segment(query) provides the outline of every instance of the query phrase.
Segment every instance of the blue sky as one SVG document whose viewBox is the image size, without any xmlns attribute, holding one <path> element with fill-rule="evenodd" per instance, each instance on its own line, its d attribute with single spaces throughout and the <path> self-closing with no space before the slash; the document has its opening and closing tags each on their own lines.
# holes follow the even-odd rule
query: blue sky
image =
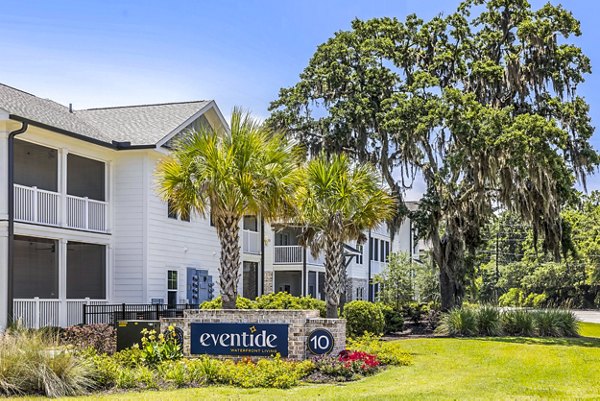
<svg viewBox="0 0 600 401">
<path fill-rule="evenodd" d="M 401 19 L 411 12 L 425 18 L 455 9 L 458 0 L 316 0 L 276 1 L 267 0 L 159 1 L 61 1 L 0 1 L 1 17 L 0 46 L 4 56 L 0 72 L 0 82 L 64 104 L 73 103 L 75 109 L 106 106 L 206 99 L 215 99 L 226 116 L 235 105 L 240 105 L 263 117 L 268 116 L 268 104 L 277 97 L 279 88 L 293 85 L 318 45 L 340 30 L 348 29 L 354 17 L 365 19 L 382 16 L 395 16 Z M 581 21 L 583 36 L 574 40 L 592 60 L 592 67 L 600 68 L 600 48 L 596 45 L 600 30 L 597 18 L 600 13 L 600 1 L 566 0 L 561 3 Z M 591 105 L 592 122 L 597 126 L 600 116 L 600 75 L 590 75 L 579 91 Z M 590 179 L 590 189 L 600 189 L 600 175 Z M 600 150 L 600 130 L 593 138 L 595 148 Z M 532 4 L 539 6 L 544 2 L 535 0 Z"/>
</svg>

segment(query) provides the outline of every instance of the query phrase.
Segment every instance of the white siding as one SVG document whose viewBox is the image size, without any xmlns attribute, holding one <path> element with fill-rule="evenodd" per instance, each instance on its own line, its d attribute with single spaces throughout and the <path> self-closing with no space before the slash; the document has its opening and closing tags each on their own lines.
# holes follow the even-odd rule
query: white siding
<svg viewBox="0 0 600 401">
<path fill-rule="evenodd" d="M 185 289 L 186 277 L 186 268 L 191 267 L 208 270 L 215 284 L 215 297 L 218 293 L 218 272 L 220 253 L 220 247 L 216 231 L 210 224 L 209 220 L 193 215 L 190 222 L 183 221 L 167 218 L 167 204 L 158 197 L 155 174 L 156 164 L 161 156 L 158 152 L 148 153 L 145 173 L 148 181 L 147 195 L 148 203 L 148 233 L 147 242 L 148 250 L 147 273 L 147 298 L 144 302 L 148 302 L 153 298 L 162 298 L 166 300 L 166 284 L 167 270 L 179 270 L 179 300 L 185 302 L 186 293 Z"/>
<path fill-rule="evenodd" d="M 123 152 L 113 164 L 113 179 L 114 183 L 113 202 L 113 224 L 114 246 L 113 302 L 125 302 L 134 303 L 145 302 L 144 295 L 144 238 L 145 226 L 144 199 L 145 195 L 144 184 L 144 154 L 140 152 Z"/>
</svg>

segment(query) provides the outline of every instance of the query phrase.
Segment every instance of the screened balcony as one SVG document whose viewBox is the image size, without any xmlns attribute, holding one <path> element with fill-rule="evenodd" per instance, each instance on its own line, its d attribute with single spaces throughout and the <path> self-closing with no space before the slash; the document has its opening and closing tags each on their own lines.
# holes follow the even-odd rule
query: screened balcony
<svg viewBox="0 0 600 401">
<path fill-rule="evenodd" d="M 90 231 L 108 232 L 108 204 L 106 200 L 106 168 L 105 163 L 76 155 L 60 153 L 54 149 L 15 139 L 14 217 L 15 221 Z"/>
<path fill-rule="evenodd" d="M 12 286 L 14 294 L 12 320 L 28 328 L 38 328 L 48 326 L 67 326 L 82 323 L 83 315 L 83 304 L 90 305 L 106 304 L 107 263 L 106 246 L 76 242 L 61 243 L 56 240 L 32 237 L 16 236 L 14 242 L 14 252 L 15 262 Z M 60 252 L 65 252 L 66 256 L 61 263 Z"/>
</svg>

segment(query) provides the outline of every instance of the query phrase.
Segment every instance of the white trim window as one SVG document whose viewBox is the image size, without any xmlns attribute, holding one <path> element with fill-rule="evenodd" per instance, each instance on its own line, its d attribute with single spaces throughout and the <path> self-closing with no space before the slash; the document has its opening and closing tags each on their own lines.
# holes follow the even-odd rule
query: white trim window
<svg viewBox="0 0 600 401">
<path fill-rule="evenodd" d="M 173 307 L 177 304 L 178 296 L 178 270 L 167 270 L 167 304 L 169 307 Z"/>
</svg>

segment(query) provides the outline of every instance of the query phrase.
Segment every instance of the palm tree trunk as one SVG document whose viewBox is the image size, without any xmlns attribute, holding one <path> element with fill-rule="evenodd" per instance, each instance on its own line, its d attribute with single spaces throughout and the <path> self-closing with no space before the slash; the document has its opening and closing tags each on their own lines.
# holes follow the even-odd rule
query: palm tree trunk
<svg viewBox="0 0 600 401">
<path fill-rule="evenodd" d="M 223 307 L 225 309 L 236 309 L 237 290 L 238 286 L 240 266 L 239 224 L 240 218 L 237 216 L 229 215 L 227 216 L 218 218 L 217 227 L 217 231 L 221 246 L 221 251 L 219 273 L 219 282 Z"/>
<path fill-rule="evenodd" d="M 341 286 L 341 276 L 344 265 L 343 254 L 343 242 L 338 232 L 334 232 L 327 235 L 325 247 L 325 268 L 326 290 L 326 318 L 338 318 L 338 307 L 340 302 Z"/>
</svg>

